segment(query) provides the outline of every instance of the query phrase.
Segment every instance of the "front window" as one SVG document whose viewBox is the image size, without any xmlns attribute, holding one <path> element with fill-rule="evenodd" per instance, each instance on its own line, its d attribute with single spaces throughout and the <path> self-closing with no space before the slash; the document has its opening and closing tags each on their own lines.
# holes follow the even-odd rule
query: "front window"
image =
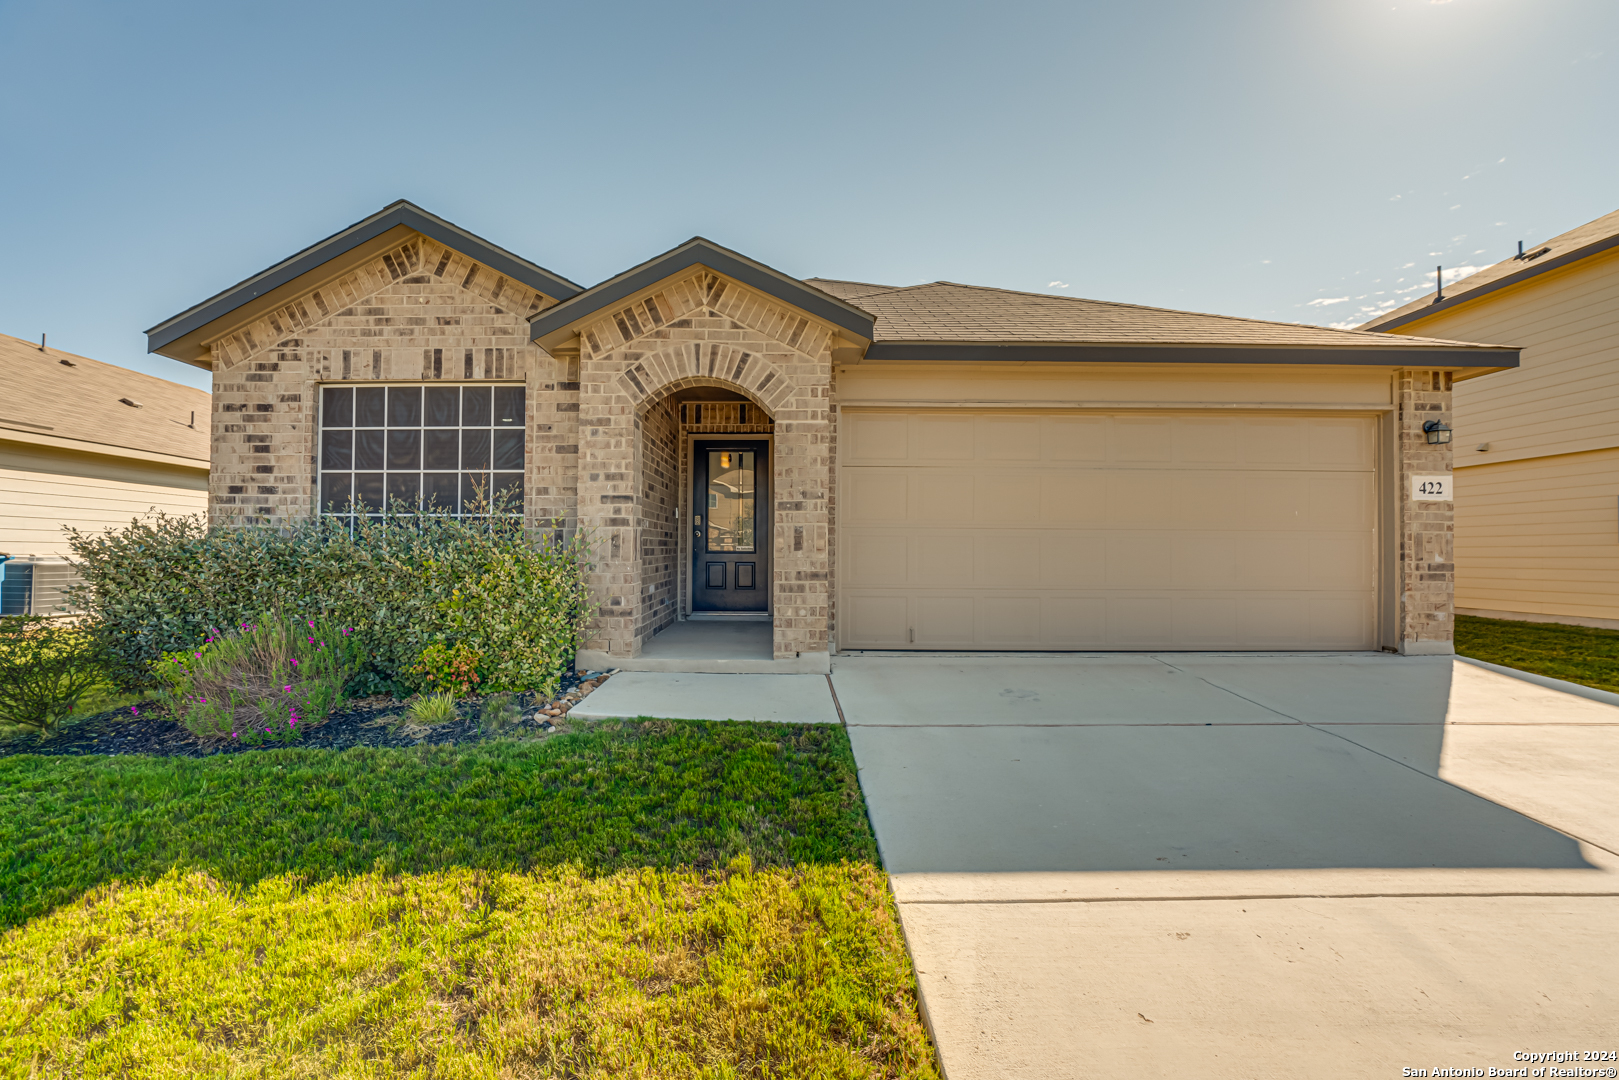
<svg viewBox="0 0 1619 1080">
<path fill-rule="evenodd" d="M 754 528 L 755 512 L 755 455 L 752 451 L 712 450 L 708 452 L 707 527 L 707 550 L 711 552 L 753 552 L 755 548 Z"/>
<path fill-rule="evenodd" d="M 478 513 L 485 504 L 505 496 L 520 510 L 525 459 L 525 387 L 519 384 L 371 384 L 356 386 L 324 386 L 321 391 L 319 500 L 321 513 L 346 517 L 357 513 L 378 516 L 385 507 L 455 516 Z"/>
</svg>

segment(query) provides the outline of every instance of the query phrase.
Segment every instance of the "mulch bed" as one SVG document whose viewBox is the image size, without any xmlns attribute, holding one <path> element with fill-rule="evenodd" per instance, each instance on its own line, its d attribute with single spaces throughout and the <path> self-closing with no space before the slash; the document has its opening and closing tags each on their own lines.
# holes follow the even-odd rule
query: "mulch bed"
<svg viewBox="0 0 1619 1080">
<path fill-rule="evenodd" d="M 579 694 L 582 682 L 605 679 L 605 672 L 567 673 L 552 701 L 539 700 L 531 693 L 513 695 L 523 708 L 522 720 L 498 733 L 484 733 L 480 727 L 480 699 L 465 699 L 458 703 L 458 720 L 428 728 L 409 725 L 404 718 L 409 703 L 386 696 L 353 700 L 296 743 L 273 743 L 256 746 L 200 741 L 179 724 L 162 715 L 155 705 L 137 705 L 138 716 L 128 706 L 80 719 L 43 738 L 30 731 L 0 734 L 0 757 L 22 754 L 57 755 L 108 755 L 131 754 L 196 757 L 294 746 L 340 750 L 355 747 L 407 747 L 426 744 L 469 744 L 498 739 L 550 734 L 564 720 L 569 696 Z M 548 706 L 561 706 L 563 717 L 550 717 L 540 711 Z"/>
</svg>

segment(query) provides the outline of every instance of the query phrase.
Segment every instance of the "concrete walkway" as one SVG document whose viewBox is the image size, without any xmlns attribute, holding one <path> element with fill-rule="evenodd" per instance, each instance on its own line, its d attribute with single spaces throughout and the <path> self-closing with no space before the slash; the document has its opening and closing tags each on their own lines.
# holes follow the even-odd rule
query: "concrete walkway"
<svg viewBox="0 0 1619 1080">
<path fill-rule="evenodd" d="M 825 674 L 732 674 L 620 671 L 571 710 L 569 715 L 581 719 L 635 718 L 645 716 L 676 719 L 698 719 L 838 724 L 839 718 Z"/>
<path fill-rule="evenodd" d="M 842 657 L 833 676 L 948 1077 L 1200 1076 L 1400 1076 L 1402 1067 L 1510 1067 L 1516 1049 L 1610 1043 L 1619 1006 L 1619 780 L 1619 708 L 1444 658 L 1161 655 L 1046 658 Z"/>
</svg>

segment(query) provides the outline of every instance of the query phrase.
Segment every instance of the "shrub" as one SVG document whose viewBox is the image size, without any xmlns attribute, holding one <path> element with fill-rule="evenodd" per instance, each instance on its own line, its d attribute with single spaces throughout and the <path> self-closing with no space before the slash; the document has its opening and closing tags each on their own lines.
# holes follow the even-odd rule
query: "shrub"
<svg viewBox="0 0 1619 1080">
<path fill-rule="evenodd" d="M 0 719 L 44 731 L 53 728 L 62 719 L 73 714 L 81 699 L 107 681 L 106 668 L 93 634 L 83 626 L 32 614 L 0 617 Z"/>
<path fill-rule="evenodd" d="M 410 722 L 425 726 L 433 726 L 451 722 L 458 719 L 455 696 L 447 692 L 423 695 L 412 702 L 406 713 L 407 718 Z"/>
<path fill-rule="evenodd" d="M 356 692 L 430 688 L 424 673 L 413 673 L 429 646 L 464 646 L 478 656 L 479 689 L 549 692 L 570 663 L 588 610 L 584 537 L 554 542 L 528 537 L 517 518 L 497 516 L 469 520 L 392 513 L 380 521 L 361 520 L 352 534 L 333 518 L 312 519 L 283 528 L 206 526 L 200 517 L 153 516 L 93 535 L 71 530 L 69 538 L 83 584 L 73 591 L 74 602 L 91 614 L 119 686 L 153 686 L 152 664 L 168 652 L 194 651 L 213 627 L 240 626 L 264 610 L 302 611 L 353 627 L 361 655 Z"/>
<path fill-rule="evenodd" d="M 353 673 L 354 652 L 350 631 L 323 620 L 295 619 L 267 615 L 231 631 L 213 636 L 195 650 L 167 654 L 154 668 L 167 685 L 159 696 L 169 713 L 197 737 L 209 740 L 239 740 L 250 743 L 295 741 L 312 728 L 324 723 L 341 703 L 343 687 Z"/>
<path fill-rule="evenodd" d="M 446 691 L 456 696 L 465 696 L 472 693 L 481 680 L 479 669 L 482 665 L 482 657 L 463 642 L 450 646 L 435 641 L 423 650 L 417 662 L 409 673 L 426 685 Z"/>
<path fill-rule="evenodd" d="M 510 693 L 492 694 L 484 700 L 480 708 L 480 730 L 486 734 L 496 734 L 516 724 L 522 715 L 522 708 Z"/>
</svg>

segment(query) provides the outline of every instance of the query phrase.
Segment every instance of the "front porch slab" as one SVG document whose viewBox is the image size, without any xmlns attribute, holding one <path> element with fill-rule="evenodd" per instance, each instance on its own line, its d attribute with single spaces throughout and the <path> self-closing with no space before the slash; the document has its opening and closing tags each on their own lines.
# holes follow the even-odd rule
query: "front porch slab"
<svg viewBox="0 0 1619 1080">
<path fill-rule="evenodd" d="M 735 674 L 829 674 L 829 653 L 806 653 L 783 659 L 773 658 L 772 626 L 769 621 L 742 620 L 730 621 L 690 620 L 671 624 L 645 644 L 639 657 L 622 657 L 599 650 L 580 649 L 576 657 L 577 670 L 609 670 L 678 673 Z"/>
</svg>

